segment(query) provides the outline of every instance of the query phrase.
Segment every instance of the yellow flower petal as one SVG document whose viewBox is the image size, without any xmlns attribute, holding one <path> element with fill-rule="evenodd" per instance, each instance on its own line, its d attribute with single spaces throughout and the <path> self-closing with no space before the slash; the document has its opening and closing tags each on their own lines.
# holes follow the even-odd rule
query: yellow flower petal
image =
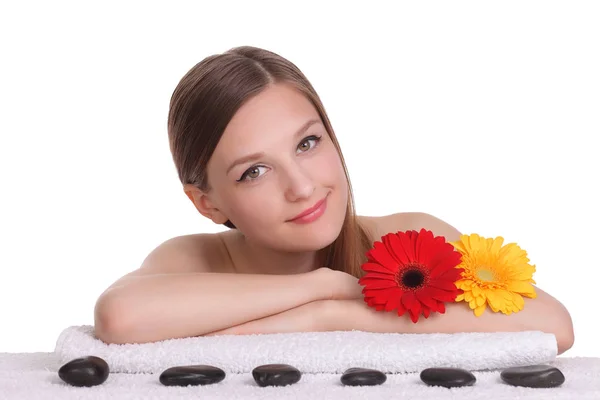
<svg viewBox="0 0 600 400">
<path fill-rule="evenodd" d="M 497 289 L 496 292 L 504 301 L 509 300 L 509 301 L 512 300 L 512 293 L 506 290 L 502 289 Z"/>
<path fill-rule="evenodd" d="M 537 298 L 537 293 L 535 291 L 532 293 L 523 293 L 522 296 L 528 297 L 533 299 Z"/>
<path fill-rule="evenodd" d="M 535 265 L 531 265 L 526 251 L 521 248 L 515 243 L 504 244 L 504 238 L 500 236 L 493 238 L 486 238 L 474 233 L 461 235 L 458 241 L 452 243 L 454 247 L 462 256 L 461 263 L 456 267 L 463 269 L 460 280 L 455 285 L 465 293 L 456 297 L 457 301 L 464 301 L 480 315 L 487 306 L 494 312 L 501 312 L 508 315 L 523 309 L 525 304 L 524 297 L 536 298 L 533 275 L 536 270 Z"/>
<path fill-rule="evenodd" d="M 473 233 L 469 237 L 469 244 L 471 249 L 476 249 L 481 247 L 485 245 L 483 238 L 478 235 Z"/>
<path fill-rule="evenodd" d="M 494 312 L 498 312 L 498 310 L 503 309 L 504 309 L 506 303 L 505 299 L 496 292 L 491 296 L 488 296 L 488 302 L 490 305 Z"/>
<path fill-rule="evenodd" d="M 464 295 L 465 301 L 469 302 L 473 300 L 473 296 L 472 292 L 468 291 L 464 293 Z"/>
<path fill-rule="evenodd" d="M 486 302 L 486 298 L 482 296 L 480 296 L 476 298 L 476 304 L 477 306 L 481 306 L 485 304 Z"/>
<path fill-rule="evenodd" d="M 497 255 L 498 254 L 501 247 L 504 239 L 501 237 L 496 237 L 493 241 L 492 245 L 491 245 L 489 250 L 493 255 Z"/>
<path fill-rule="evenodd" d="M 533 267 L 527 264 L 522 264 L 517 268 L 512 268 L 512 270 L 507 274 L 510 279 L 515 280 L 520 280 L 525 281 L 531 279 L 533 274 L 535 271 Z"/>
<path fill-rule="evenodd" d="M 476 317 L 478 317 L 482 315 L 486 307 L 485 304 L 474 309 L 474 313 Z"/>
<path fill-rule="evenodd" d="M 455 248 L 458 251 L 464 254 L 464 253 L 468 252 L 467 251 L 462 241 L 458 240 L 460 241 L 452 242 L 451 243 Z"/>
<path fill-rule="evenodd" d="M 518 310 L 522 310 L 524 307 L 524 300 L 522 296 L 518 294 L 514 293 L 513 294 L 513 303 Z"/>
<path fill-rule="evenodd" d="M 535 291 L 533 286 L 530 284 L 526 282 L 520 281 L 510 281 L 507 286 L 507 290 L 519 293 L 531 293 Z"/>
<path fill-rule="evenodd" d="M 473 286 L 474 282 L 473 280 L 466 279 L 462 279 L 464 280 L 457 281 L 461 284 L 466 288 L 470 289 Z"/>
</svg>

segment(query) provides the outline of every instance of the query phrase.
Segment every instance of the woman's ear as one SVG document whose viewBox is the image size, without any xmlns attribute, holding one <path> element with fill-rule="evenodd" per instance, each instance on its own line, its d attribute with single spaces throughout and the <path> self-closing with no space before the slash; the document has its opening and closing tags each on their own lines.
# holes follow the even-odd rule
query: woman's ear
<svg viewBox="0 0 600 400">
<path fill-rule="evenodd" d="M 198 211 L 200 213 L 207 218 L 211 219 L 215 224 L 223 224 L 228 221 L 228 217 L 224 215 L 214 203 L 207 193 L 205 193 L 192 184 L 186 184 L 184 187 L 184 191 L 187 196 L 194 205 Z"/>
</svg>

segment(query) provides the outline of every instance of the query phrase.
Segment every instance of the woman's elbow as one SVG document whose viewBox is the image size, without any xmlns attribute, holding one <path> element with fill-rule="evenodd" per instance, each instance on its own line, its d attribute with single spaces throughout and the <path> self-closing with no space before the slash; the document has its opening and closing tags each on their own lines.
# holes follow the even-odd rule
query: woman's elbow
<svg viewBox="0 0 600 400">
<path fill-rule="evenodd" d="M 574 336 L 572 333 L 571 335 L 567 334 L 563 334 L 561 335 L 556 335 L 557 339 L 558 355 L 561 355 L 572 347 L 574 343 Z"/>
<path fill-rule="evenodd" d="M 107 344 L 122 344 L 128 342 L 122 336 L 121 322 L 124 318 L 121 318 L 122 308 L 120 308 L 118 302 L 115 301 L 113 296 L 108 296 L 104 294 L 97 300 L 94 311 L 94 332 L 96 337 Z"/>
<path fill-rule="evenodd" d="M 531 319 L 534 324 L 540 326 L 541 330 L 555 335 L 558 349 L 558 354 L 562 354 L 571 348 L 574 343 L 574 329 L 572 319 L 570 314 L 566 307 L 559 301 L 537 287 L 538 297 L 535 299 L 527 299 L 525 303 L 529 302 L 530 304 L 525 306 L 526 308 L 529 306 L 534 309 L 536 317 Z"/>
<path fill-rule="evenodd" d="M 561 320 L 563 322 L 555 330 L 555 334 L 557 342 L 558 350 L 559 355 L 563 353 L 573 347 L 574 341 L 574 330 L 572 320 L 570 315 L 566 309 L 563 310 L 564 315 Z"/>
</svg>

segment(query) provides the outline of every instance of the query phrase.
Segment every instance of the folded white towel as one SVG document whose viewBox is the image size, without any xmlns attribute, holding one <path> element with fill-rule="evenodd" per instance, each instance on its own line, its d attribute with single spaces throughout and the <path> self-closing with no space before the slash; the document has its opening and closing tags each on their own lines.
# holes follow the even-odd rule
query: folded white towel
<svg viewBox="0 0 600 400">
<path fill-rule="evenodd" d="M 510 367 L 553 362 L 557 355 L 557 343 L 554 335 L 538 331 L 481 333 L 427 334 L 378 333 L 357 331 L 313 332 L 243 335 L 230 335 L 171 339 L 158 342 L 139 344 L 106 344 L 95 337 L 93 325 L 67 327 L 57 339 L 55 353 L 62 364 L 76 358 L 93 355 L 103 358 L 109 365 L 111 372 L 132 373 L 159 373 L 170 367 L 188 365 L 206 364 L 219 367 L 228 373 L 249 373 L 257 366 L 267 364 L 291 364 L 304 373 L 342 373 L 351 367 L 374 368 L 386 373 L 418 372 L 428 367 L 447 367 L 462 368 L 473 371 L 501 369 Z"/>
</svg>

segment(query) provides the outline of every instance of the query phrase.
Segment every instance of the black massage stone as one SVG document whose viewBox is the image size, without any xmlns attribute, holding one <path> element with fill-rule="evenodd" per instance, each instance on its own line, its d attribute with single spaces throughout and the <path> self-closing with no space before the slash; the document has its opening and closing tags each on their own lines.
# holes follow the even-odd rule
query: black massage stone
<svg viewBox="0 0 600 400">
<path fill-rule="evenodd" d="M 189 366 L 178 366 L 169 368 L 162 372 L 158 380 L 165 386 L 187 386 L 191 385 L 195 386 L 200 385 L 207 385 L 217 383 L 223 381 L 226 375 L 224 371 L 220 368 L 208 365 L 193 365 Z"/>
<path fill-rule="evenodd" d="M 442 386 L 448 388 L 470 386 L 476 382 L 476 377 L 469 371 L 457 368 L 427 368 L 421 372 L 420 377 L 422 381 L 431 386 Z"/>
<path fill-rule="evenodd" d="M 504 382 L 513 386 L 518 386 L 534 388 L 552 388 L 562 385 L 565 381 L 565 377 L 561 371 L 558 368 L 547 365 L 534 365 L 530 366 L 507 368 L 501 372 L 501 378 Z"/>
<path fill-rule="evenodd" d="M 374 369 L 358 368 L 350 368 L 344 372 L 341 378 L 341 382 L 345 385 L 350 386 L 371 386 L 380 385 L 384 383 L 387 379 L 386 375 L 382 372 Z"/>
<path fill-rule="evenodd" d="M 89 387 L 99 385 L 106 381 L 109 375 L 109 367 L 106 361 L 101 358 L 94 356 L 88 356 L 84 357 L 78 358 L 72 360 L 60 367 L 58 374 L 61 379 L 72 386 L 84 387 L 83 386 Z"/>
<path fill-rule="evenodd" d="M 252 372 L 253 377 L 257 384 L 262 387 L 271 386 L 284 386 L 296 383 L 301 380 L 301 372 L 296 368 L 290 365 L 284 364 L 268 364 L 254 368 Z"/>
</svg>

